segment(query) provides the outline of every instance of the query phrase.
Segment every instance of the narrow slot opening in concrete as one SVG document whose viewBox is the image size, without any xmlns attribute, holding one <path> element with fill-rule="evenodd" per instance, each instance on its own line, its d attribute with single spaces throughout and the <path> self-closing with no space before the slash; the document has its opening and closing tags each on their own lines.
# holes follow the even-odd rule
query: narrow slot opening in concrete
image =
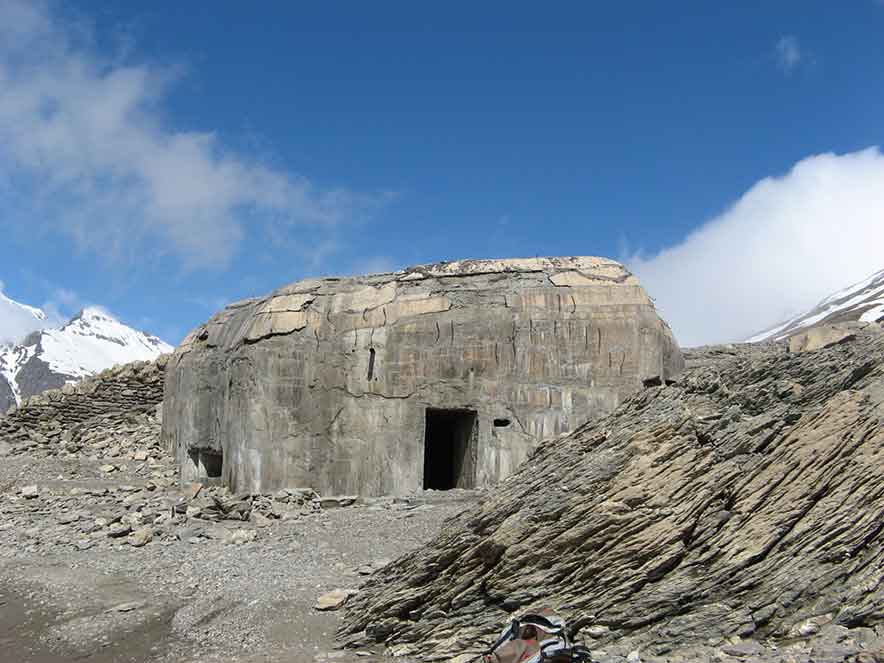
<svg viewBox="0 0 884 663">
<path fill-rule="evenodd" d="M 477 451 L 477 412 L 470 410 L 426 409 L 423 489 L 446 490 L 454 488 L 474 488 Z"/>
<path fill-rule="evenodd" d="M 508 427 L 511 423 L 509 419 L 505 418 L 498 418 L 493 420 L 494 427 Z"/>
<path fill-rule="evenodd" d="M 376 354 L 374 348 L 370 348 L 369 363 L 367 380 L 371 381 L 373 379 L 374 373 L 375 358 Z"/>
</svg>

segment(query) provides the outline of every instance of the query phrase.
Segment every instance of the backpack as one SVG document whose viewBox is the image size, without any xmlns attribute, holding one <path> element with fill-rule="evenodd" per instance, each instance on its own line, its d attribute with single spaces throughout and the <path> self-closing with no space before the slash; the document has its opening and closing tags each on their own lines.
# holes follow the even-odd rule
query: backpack
<svg viewBox="0 0 884 663">
<path fill-rule="evenodd" d="M 488 651 L 477 659 L 487 663 L 585 663 L 591 661 L 591 652 L 584 646 L 571 643 L 567 634 L 565 621 L 550 609 L 545 608 L 535 613 L 526 614 L 519 618 L 511 621 Z"/>
</svg>

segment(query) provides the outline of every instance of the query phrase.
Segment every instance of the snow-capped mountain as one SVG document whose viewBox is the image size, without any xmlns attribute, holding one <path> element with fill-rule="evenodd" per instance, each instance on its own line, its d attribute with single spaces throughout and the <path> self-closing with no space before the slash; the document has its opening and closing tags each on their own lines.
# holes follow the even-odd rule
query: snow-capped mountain
<svg viewBox="0 0 884 663">
<path fill-rule="evenodd" d="M 0 345 L 0 414 L 27 397 L 101 371 L 112 366 L 139 360 L 151 360 L 164 353 L 171 352 L 173 348 L 158 338 L 128 327 L 100 308 L 89 306 L 60 328 L 34 331 L 18 344 Z M 43 313 L 38 309 L 33 309 L 35 317 Z"/>
<path fill-rule="evenodd" d="M 884 320 L 884 269 L 862 281 L 852 285 L 825 298 L 812 309 L 749 339 L 748 342 L 756 342 L 768 340 L 780 340 L 818 324 L 850 321 L 877 322 Z"/>
</svg>

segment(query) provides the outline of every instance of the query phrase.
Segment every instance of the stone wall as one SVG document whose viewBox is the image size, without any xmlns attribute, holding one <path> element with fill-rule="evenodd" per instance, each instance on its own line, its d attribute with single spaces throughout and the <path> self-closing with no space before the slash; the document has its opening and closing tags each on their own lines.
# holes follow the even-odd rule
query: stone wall
<svg viewBox="0 0 884 663">
<path fill-rule="evenodd" d="M 154 411 L 162 401 L 164 377 L 168 356 L 162 356 L 154 362 L 137 362 L 108 369 L 74 384 L 68 384 L 59 389 L 52 389 L 26 399 L 16 408 L 10 409 L 5 417 L 0 417 L 0 440 L 10 442 L 26 438 L 36 438 L 40 441 L 59 436 L 66 430 L 91 419 L 106 415 Z"/>
<path fill-rule="evenodd" d="M 608 412 L 644 384 L 665 383 L 682 369 L 683 361 L 675 340 L 636 278 L 621 265 L 605 258 L 569 257 L 444 263 L 420 266 L 392 274 L 306 280 L 285 287 L 268 296 L 231 305 L 189 335 L 172 356 L 166 375 L 163 435 L 166 446 L 179 457 L 182 480 L 219 479 L 238 491 L 261 492 L 307 486 L 323 494 L 402 495 L 425 488 L 490 486 L 513 472 L 538 441 L 570 431 L 594 416 Z"/>
<path fill-rule="evenodd" d="M 7 381 L 0 376 L 0 419 L 9 408 L 14 406 L 16 402 L 15 395 Z"/>
</svg>

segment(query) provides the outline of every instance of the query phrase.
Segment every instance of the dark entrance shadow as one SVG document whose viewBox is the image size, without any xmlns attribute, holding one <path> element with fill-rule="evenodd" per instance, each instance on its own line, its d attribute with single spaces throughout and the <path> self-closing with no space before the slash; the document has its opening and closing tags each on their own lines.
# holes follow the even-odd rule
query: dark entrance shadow
<svg viewBox="0 0 884 663">
<path fill-rule="evenodd" d="M 477 412 L 470 410 L 449 410 L 428 408 L 426 412 L 423 489 L 446 490 L 454 488 L 475 488 L 475 481 L 477 452 L 478 424 Z"/>
</svg>

